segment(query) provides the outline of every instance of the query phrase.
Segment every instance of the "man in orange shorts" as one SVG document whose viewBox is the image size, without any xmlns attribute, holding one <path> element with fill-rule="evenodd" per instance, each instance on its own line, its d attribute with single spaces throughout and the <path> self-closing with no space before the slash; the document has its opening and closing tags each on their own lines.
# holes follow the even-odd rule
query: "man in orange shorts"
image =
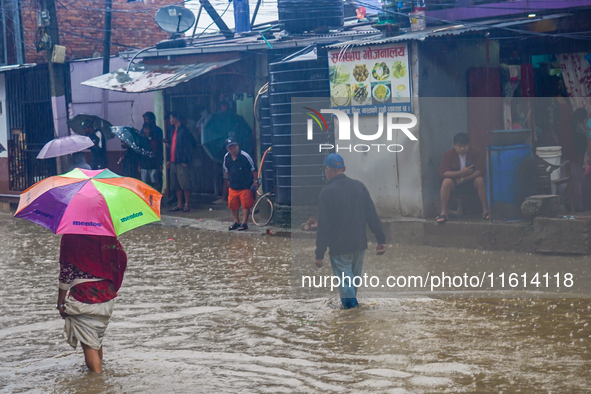
<svg viewBox="0 0 591 394">
<path fill-rule="evenodd" d="M 233 138 L 229 138 L 225 141 L 227 153 L 224 157 L 223 166 L 224 178 L 228 180 L 230 186 L 228 200 L 228 205 L 233 214 L 234 222 L 229 228 L 230 231 L 234 230 L 243 231 L 248 230 L 248 220 L 250 209 L 254 204 L 253 194 L 250 187 L 258 188 L 257 175 L 256 168 L 254 162 L 248 153 L 241 151 L 237 141 Z M 239 209 L 241 205 L 243 209 L 242 222 L 239 222 Z"/>
</svg>

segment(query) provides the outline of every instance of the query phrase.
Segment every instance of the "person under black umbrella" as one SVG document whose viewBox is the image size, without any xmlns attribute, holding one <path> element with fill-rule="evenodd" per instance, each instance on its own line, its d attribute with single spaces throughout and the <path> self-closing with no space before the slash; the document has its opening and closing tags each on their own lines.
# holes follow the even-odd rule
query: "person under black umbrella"
<svg viewBox="0 0 591 394">
<path fill-rule="evenodd" d="M 82 123 L 82 129 L 85 135 L 86 135 L 91 139 L 95 146 L 90 147 L 91 155 L 91 162 L 90 164 L 93 170 L 102 169 L 107 168 L 108 162 L 107 163 L 106 143 L 106 139 L 104 133 L 98 129 L 94 129 L 93 122 L 89 120 L 87 120 Z"/>
</svg>

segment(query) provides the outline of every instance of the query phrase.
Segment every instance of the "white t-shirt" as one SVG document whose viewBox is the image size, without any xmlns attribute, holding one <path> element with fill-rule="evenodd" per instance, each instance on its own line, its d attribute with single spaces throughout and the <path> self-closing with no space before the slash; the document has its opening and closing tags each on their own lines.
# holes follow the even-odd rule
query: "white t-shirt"
<svg viewBox="0 0 591 394">
<path fill-rule="evenodd" d="M 462 156 L 463 155 L 459 155 L 461 167 L 460 170 L 464 169 L 466 166 L 466 155 Z"/>
</svg>

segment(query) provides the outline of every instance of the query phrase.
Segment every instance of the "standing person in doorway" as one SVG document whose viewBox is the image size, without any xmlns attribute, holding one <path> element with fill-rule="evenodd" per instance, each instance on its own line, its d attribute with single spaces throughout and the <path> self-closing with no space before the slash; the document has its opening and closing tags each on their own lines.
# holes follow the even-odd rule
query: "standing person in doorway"
<svg viewBox="0 0 591 394">
<path fill-rule="evenodd" d="M 241 150 L 237 142 L 234 138 L 228 138 L 225 142 L 228 153 L 224 157 L 223 166 L 224 178 L 228 180 L 229 184 L 228 205 L 233 214 L 234 222 L 229 228 L 230 231 L 234 230 L 243 231 L 248 230 L 248 220 L 250 209 L 254 204 L 253 194 L 251 188 L 258 188 L 257 174 L 255 165 L 249 154 Z M 243 209 L 242 222 L 239 221 L 239 211 L 241 204 Z"/>
<path fill-rule="evenodd" d="M 317 235 L 316 239 L 315 264 L 319 268 L 323 266 L 323 261 L 325 253 L 328 247 L 331 265 L 334 275 L 340 278 L 345 278 L 338 290 L 344 309 L 354 308 L 358 306 L 357 296 L 357 289 L 354 285 L 354 278 L 361 276 L 367 243 L 366 226 L 368 226 L 377 239 L 376 255 L 383 255 L 386 249 L 384 232 L 374 204 L 366 187 L 359 181 L 347 177 L 344 173 L 346 169 L 343 158 L 335 153 L 331 153 L 324 159 L 324 171 L 328 184 L 321 192 L 319 199 Z"/>
<path fill-rule="evenodd" d="M 166 170 L 166 175 L 168 194 L 168 199 L 164 203 L 169 206 L 177 206 L 177 201 L 176 192 L 171 186 L 170 166 L 168 164 L 170 160 L 170 139 L 174 131 L 174 127 L 170 123 L 170 111 L 164 115 L 165 133 L 165 138 L 163 141 L 163 143 L 166 148 L 166 156 L 165 160 L 167 164 L 165 170 Z"/>
<path fill-rule="evenodd" d="M 149 111 L 143 114 L 144 126 L 146 123 L 151 125 L 152 127 L 152 134 L 155 138 L 161 142 L 163 141 L 163 137 L 164 137 L 162 129 L 156 125 L 156 118 L 154 113 Z M 161 152 L 159 157 L 162 157 L 162 152 Z"/>
<path fill-rule="evenodd" d="M 547 109 L 548 113 L 551 132 L 554 140 L 554 144 L 562 147 L 562 155 L 561 160 L 564 161 L 568 160 L 572 162 L 577 162 L 577 151 L 575 145 L 572 120 L 573 112 L 570 99 L 565 91 L 564 83 L 562 79 L 556 76 L 549 77 L 549 88 L 553 98 L 550 102 L 550 108 Z"/>
<path fill-rule="evenodd" d="M 176 191 L 177 205 L 169 210 L 171 212 L 181 211 L 186 212 L 190 212 L 190 200 L 192 184 L 191 163 L 193 155 L 193 150 L 196 145 L 195 139 L 189 130 L 182 124 L 178 113 L 174 112 L 170 114 L 170 123 L 173 128 L 170 140 L 170 161 L 166 164 L 170 169 L 170 188 Z M 184 206 L 183 203 L 183 196 L 184 198 Z"/>
</svg>

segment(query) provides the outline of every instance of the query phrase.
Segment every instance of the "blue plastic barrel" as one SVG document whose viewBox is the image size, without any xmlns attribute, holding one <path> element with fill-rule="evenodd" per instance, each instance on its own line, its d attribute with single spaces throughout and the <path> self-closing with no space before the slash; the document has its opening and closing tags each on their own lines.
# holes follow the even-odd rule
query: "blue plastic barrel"
<svg viewBox="0 0 591 394">
<path fill-rule="evenodd" d="M 535 191 L 534 176 L 534 162 L 530 143 L 510 146 L 493 146 L 487 149 L 487 154 L 491 156 L 487 166 L 487 193 L 489 205 L 492 209 L 493 221 L 513 221 L 522 220 L 521 211 L 521 205 L 527 197 L 533 195 Z"/>
<path fill-rule="evenodd" d="M 234 0 L 234 8 L 235 30 L 236 33 L 240 33 L 249 32 L 251 29 L 250 23 L 249 2 L 248 0 Z"/>
</svg>

